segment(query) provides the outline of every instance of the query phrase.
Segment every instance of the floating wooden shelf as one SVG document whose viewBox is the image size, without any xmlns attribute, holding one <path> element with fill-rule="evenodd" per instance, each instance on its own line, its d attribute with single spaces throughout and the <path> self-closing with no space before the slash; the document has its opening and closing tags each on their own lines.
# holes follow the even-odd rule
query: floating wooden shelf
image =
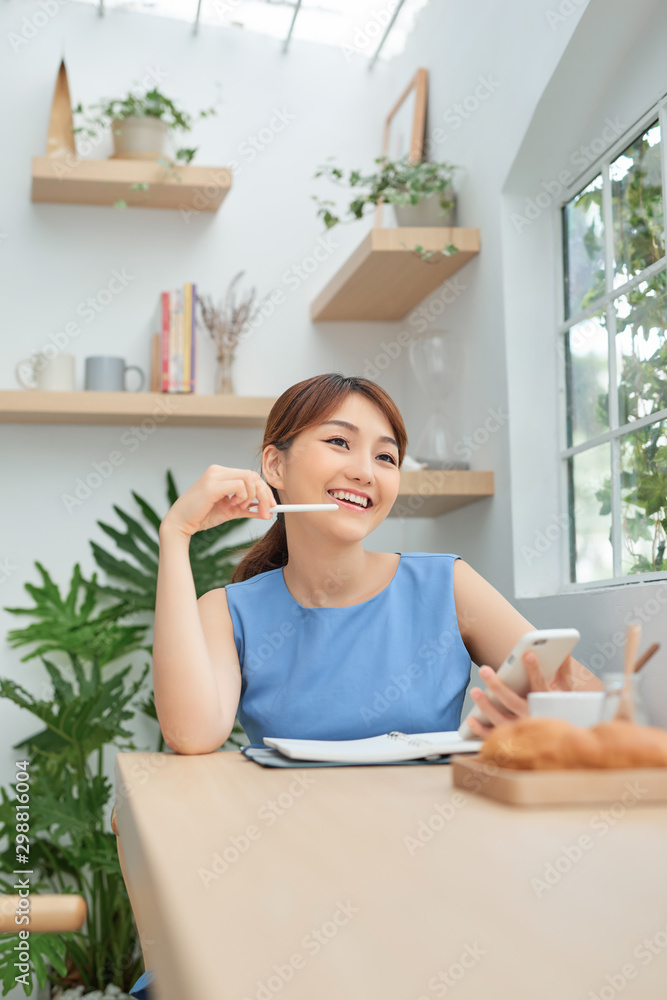
<svg viewBox="0 0 667 1000">
<path fill-rule="evenodd" d="M 208 212 L 216 212 L 231 187 L 231 171 L 226 168 L 175 164 L 172 169 L 181 180 L 173 176 L 169 169 L 153 161 L 114 158 L 93 160 L 78 158 L 71 154 L 60 156 L 34 156 L 32 162 L 32 202 L 111 206 L 123 199 L 128 206 Z M 133 190 L 133 184 L 149 184 L 148 190 Z"/>
<path fill-rule="evenodd" d="M 403 317 L 429 294 L 466 264 L 480 249 L 480 229 L 436 227 L 393 227 L 372 229 L 357 249 L 312 303 L 311 318 L 315 321 L 380 320 L 397 320 Z M 441 250 L 450 243 L 458 247 L 458 253 L 447 256 L 438 253 L 424 261 L 412 247 L 419 244 L 426 250 Z"/>
<path fill-rule="evenodd" d="M 0 392 L 0 423 L 35 423 L 93 425 L 131 425 L 151 417 L 157 424 L 173 426 L 194 426 L 263 427 L 275 399 L 270 397 L 254 397 L 144 392 L 134 392 L 8 390 Z"/>
<path fill-rule="evenodd" d="M 238 428 L 249 427 L 262 428 L 275 401 L 273 397 L 256 397 L 138 392 L 2 390 L 0 394 L 0 423 L 80 425 L 136 425 L 148 420 L 159 426 L 225 427 Z M 463 470 L 412 470 L 400 472 L 399 495 L 388 517 L 433 517 L 492 495 L 494 491 L 494 472 Z"/>
<path fill-rule="evenodd" d="M 434 517 L 493 495 L 494 491 L 494 475 L 493 471 L 471 470 L 423 470 L 401 471 L 398 497 L 388 517 Z"/>
</svg>

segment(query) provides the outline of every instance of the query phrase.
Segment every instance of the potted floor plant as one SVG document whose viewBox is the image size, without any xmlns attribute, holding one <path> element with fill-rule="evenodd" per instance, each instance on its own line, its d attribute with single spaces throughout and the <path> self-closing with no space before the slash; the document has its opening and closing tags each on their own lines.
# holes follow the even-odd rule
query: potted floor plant
<svg viewBox="0 0 667 1000">
<path fill-rule="evenodd" d="M 40 659 L 44 672 L 41 686 L 32 682 L 29 688 L 0 676 L 0 695 L 34 717 L 37 731 L 13 746 L 19 760 L 30 760 L 30 892 L 80 893 L 86 900 L 88 918 L 80 932 L 31 934 L 29 983 L 23 985 L 27 996 L 33 990 L 33 975 L 42 991 L 48 983 L 48 1000 L 67 1000 L 96 991 L 122 997 L 144 970 L 140 945 L 118 859 L 116 839 L 109 826 L 114 789 L 106 774 L 117 751 L 136 750 L 164 751 L 165 745 L 158 727 L 157 746 L 137 747 L 127 724 L 139 713 L 158 721 L 146 662 L 135 681 L 128 677 L 133 664 L 123 663 L 132 652 L 153 653 L 145 639 L 155 605 L 161 516 L 134 492 L 145 525 L 114 505 L 126 531 L 98 522 L 126 558 L 120 558 L 91 541 L 95 562 L 114 583 L 102 586 L 94 573 L 89 581 L 76 564 L 68 593 L 64 597 L 46 569 L 36 561 L 42 580 L 41 585 L 25 584 L 35 606 L 4 610 L 36 619 L 26 626 L 9 632 L 10 645 L 35 647 L 21 661 Z M 191 541 L 190 559 L 197 596 L 229 582 L 236 563 L 253 541 L 218 547 L 246 517 L 197 533 Z M 16 806 L 13 786 L 0 787 L 0 893 L 11 894 L 16 877 Z M 14 966 L 18 934 L 0 934 L 0 979 L 3 997 L 16 983 Z M 232 749 L 249 742 L 237 720 L 224 749 Z M 172 477 L 167 473 L 167 497 L 169 507 L 179 497 Z"/>
</svg>

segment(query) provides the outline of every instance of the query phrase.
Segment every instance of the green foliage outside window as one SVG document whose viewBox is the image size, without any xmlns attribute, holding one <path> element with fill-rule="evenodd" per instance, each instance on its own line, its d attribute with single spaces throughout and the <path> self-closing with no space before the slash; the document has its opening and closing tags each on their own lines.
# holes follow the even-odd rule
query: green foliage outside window
<svg viewBox="0 0 667 1000">
<path fill-rule="evenodd" d="M 619 427 L 667 408 L 667 344 L 665 334 L 667 311 L 667 282 L 665 270 L 660 270 L 615 299 L 616 350 L 617 386 Z M 660 131 L 657 122 L 636 139 L 610 166 L 614 255 L 614 285 L 616 289 L 665 257 Z M 666 570 L 665 545 L 667 538 L 667 422 L 657 422 L 626 434 L 620 440 L 621 462 L 622 573 L 628 575 Z M 604 235 L 602 224 L 603 187 L 600 176 L 565 207 L 565 274 L 566 316 L 584 311 L 605 294 Z M 588 437 L 609 427 L 609 391 L 599 392 L 588 418 Z M 591 354 L 577 360 L 576 379 L 594 386 L 604 360 Z M 596 494 L 601 517 L 611 512 L 611 480 L 608 476 Z M 596 322 L 606 329 L 608 313 L 602 309 Z M 569 405 L 571 413 L 575 386 L 570 372 Z"/>
</svg>

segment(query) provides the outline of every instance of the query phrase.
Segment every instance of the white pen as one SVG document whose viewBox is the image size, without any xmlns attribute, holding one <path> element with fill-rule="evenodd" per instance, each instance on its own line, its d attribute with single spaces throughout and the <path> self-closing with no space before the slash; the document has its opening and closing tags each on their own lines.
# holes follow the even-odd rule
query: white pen
<svg viewBox="0 0 667 1000">
<path fill-rule="evenodd" d="M 269 513 L 280 512 L 316 511 L 325 510 L 336 510 L 340 509 L 338 504 L 332 504 L 325 503 L 321 504 L 279 504 L 269 507 Z M 249 506 L 257 505 L 259 501 L 255 501 Z"/>
</svg>

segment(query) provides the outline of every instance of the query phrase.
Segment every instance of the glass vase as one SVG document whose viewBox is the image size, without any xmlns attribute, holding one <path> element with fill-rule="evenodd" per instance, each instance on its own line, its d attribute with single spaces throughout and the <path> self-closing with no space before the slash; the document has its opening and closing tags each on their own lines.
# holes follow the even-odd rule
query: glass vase
<svg viewBox="0 0 667 1000">
<path fill-rule="evenodd" d="M 217 394 L 234 394 L 234 390 L 232 378 L 232 373 L 233 355 L 227 352 L 218 355 L 214 392 Z"/>
<path fill-rule="evenodd" d="M 602 707 L 601 721 L 610 721 L 614 719 L 621 700 L 621 695 L 625 685 L 625 676 L 623 672 L 608 672 L 601 677 L 604 685 L 605 697 Z M 648 715 L 642 695 L 641 684 L 643 678 L 635 672 L 630 679 L 628 703 L 621 706 L 621 718 L 627 718 L 628 713 L 631 717 L 630 721 L 638 725 L 650 725 Z"/>
<path fill-rule="evenodd" d="M 415 458 L 421 462 L 426 462 L 428 468 L 441 469 L 468 469 L 470 464 L 455 459 L 453 452 L 452 433 L 453 418 L 452 407 L 453 392 L 460 380 L 461 361 L 459 339 L 447 330 L 433 328 L 415 337 L 410 341 L 409 358 L 413 372 L 431 412 L 416 444 Z"/>
</svg>

